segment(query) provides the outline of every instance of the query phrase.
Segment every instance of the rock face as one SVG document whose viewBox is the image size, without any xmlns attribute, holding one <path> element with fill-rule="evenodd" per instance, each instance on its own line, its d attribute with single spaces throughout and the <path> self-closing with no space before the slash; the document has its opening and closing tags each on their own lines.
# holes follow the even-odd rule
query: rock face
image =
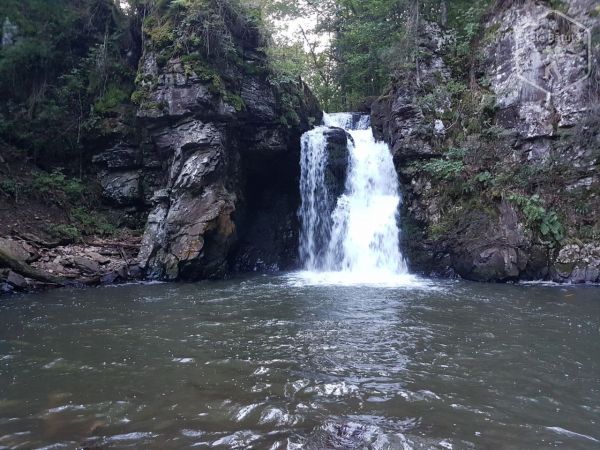
<svg viewBox="0 0 600 450">
<path fill-rule="evenodd" d="M 351 135 L 341 128 L 333 127 L 324 132 L 327 145 L 326 149 L 327 153 L 327 158 L 325 178 L 325 183 L 329 194 L 334 201 L 344 193 L 348 170 L 349 161 L 348 144 L 353 139 Z"/>
<path fill-rule="evenodd" d="M 106 199 L 116 205 L 150 209 L 139 255 L 139 263 L 148 278 L 170 280 L 192 280 L 224 277 L 232 270 L 275 270 L 287 268 L 296 263 L 298 228 L 296 214 L 299 204 L 298 184 L 299 138 L 312 124 L 321 120 L 321 113 L 313 96 L 301 82 L 283 85 L 270 82 L 274 75 L 259 48 L 262 44 L 260 33 L 252 24 L 231 22 L 231 12 L 223 11 L 224 31 L 231 37 L 235 59 L 208 54 L 202 40 L 193 38 L 203 32 L 202 21 L 215 19 L 203 11 L 192 10 L 181 13 L 170 25 L 174 47 L 186 49 L 178 52 L 167 51 L 152 31 L 148 35 L 138 74 L 138 137 L 136 141 L 120 143 L 94 159 L 102 169 L 100 176 Z M 161 21 L 160 12 L 153 20 Z"/>
<path fill-rule="evenodd" d="M 404 192 L 403 242 L 412 270 L 433 275 L 454 276 L 480 281 L 504 281 L 526 279 L 549 279 L 561 282 L 599 282 L 597 249 L 599 245 L 600 181 L 598 174 L 600 134 L 598 100 L 600 96 L 597 71 L 588 72 L 599 59 L 598 43 L 588 40 L 588 30 L 599 23 L 595 2 L 586 0 L 567 0 L 563 13 L 553 11 L 548 3 L 525 0 L 520 2 L 499 2 L 484 19 L 482 37 L 475 42 L 471 53 L 484 55 L 477 61 L 474 57 L 469 72 L 450 58 L 455 37 L 432 24 L 425 24 L 420 33 L 421 62 L 417 73 L 398 72 L 389 91 L 372 104 L 372 120 L 376 136 L 390 143 Z"/>
<path fill-rule="evenodd" d="M 434 137 L 436 126 L 436 120 L 427 120 L 423 109 L 417 101 L 419 95 L 424 94 L 421 87 L 415 84 L 415 77 L 408 77 L 403 72 L 394 77 L 393 87 L 391 91 L 374 102 L 371 107 L 373 129 L 376 138 L 386 140 L 390 146 L 396 162 L 401 163 L 406 160 L 436 156 L 440 153 L 434 149 Z M 421 31 L 419 45 L 427 57 L 420 67 L 420 86 L 433 85 L 446 82 L 450 79 L 450 71 L 444 62 L 442 56 L 446 48 L 447 41 L 438 25 L 427 23 Z M 451 106 L 449 96 L 444 93 L 437 101 L 436 108 L 447 109 Z"/>
<path fill-rule="evenodd" d="M 153 197 L 154 207 L 149 217 L 140 255 L 140 262 L 151 278 L 181 279 L 193 279 L 225 276 L 227 256 L 235 238 L 236 227 L 233 221 L 233 214 L 236 209 L 238 187 L 233 185 L 237 177 L 239 169 L 239 156 L 226 150 L 230 144 L 227 134 L 222 127 L 212 122 L 204 123 L 200 120 L 192 119 L 165 130 L 161 129 L 155 140 L 162 150 L 172 152 L 172 160 L 165 189 L 157 191 Z"/>
</svg>

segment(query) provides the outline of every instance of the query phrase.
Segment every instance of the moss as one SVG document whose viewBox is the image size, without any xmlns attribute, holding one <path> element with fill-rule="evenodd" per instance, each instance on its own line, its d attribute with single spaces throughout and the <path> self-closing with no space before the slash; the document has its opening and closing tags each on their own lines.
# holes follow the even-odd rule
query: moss
<svg viewBox="0 0 600 450">
<path fill-rule="evenodd" d="M 160 68 L 162 68 L 166 66 L 169 60 L 169 56 L 165 55 L 167 54 L 159 53 L 156 58 L 157 66 Z"/>
<path fill-rule="evenodd" d="M 158 102 L 149 101 L 145 101 L 141 104 L 140 105 L 140 109 L 146 111 L 157 110 L 159 111 L 163 109 L 163 104 Z"/>
<path fill-rule="evenodd" d="M 559 11 L 563 13 L 568 13 L 569 5 L 565 1 L 561 0 L 549 0 L 550 7 L 555 10 Z"/>
<path fill-rule="evenodd" d="M 241 111 L 245 110 L 246 106 L 243 100 L 240 95 L 228 92 L 226 92 L 223 97 L 224 101 L 230 105 L 234 107 L 237 112 L 241 112 Z"/>
<path fill-rule="evenodd" d="M 486 29 L 485 34 L 482 40 L 482 43 L 484 46 L 495 41 L 498 36 L 498 33 L 502 25 L 501 21 L 496 21 L 496 22 Z"/>
<path fill-rule="evenodd" d="M 167 20 L 162 24 L 155 24 L 150 27 L 145 29 L 146 34 L 148 35 L 155 49 L 163 49 L 173 44 L 175 37 L 174 28 L 173 24 L 171 20 Z"/>
<path fill-rule="evenodd" d="M 138 106 L 145 102 L 145 100 L 149 97 L 149 93 L 147 89 L 140 88 L 132 93 L 131 97 L 131 101 Z"/>
<path fill-rule="evenodd" d="M 451 223 L 446 221 L 440 223 L 432 224 L 428 227 L 427 234 L 430 239 L 434 240 L 438 240 L 445 235 L 450 231 L 452 227 Z"/>
<path fill-rule="evenodd" d="M 181 61 L 183 65 L 186 76 L 197 76 L 202 81 L 208 84 L 210 91 L 216 94 L 223 94 L 225 89 L 225 85 L 220 75 L 216 69 L 208 64 L 199 53 L 191 53 L 181 57 Z"/>
</svg>

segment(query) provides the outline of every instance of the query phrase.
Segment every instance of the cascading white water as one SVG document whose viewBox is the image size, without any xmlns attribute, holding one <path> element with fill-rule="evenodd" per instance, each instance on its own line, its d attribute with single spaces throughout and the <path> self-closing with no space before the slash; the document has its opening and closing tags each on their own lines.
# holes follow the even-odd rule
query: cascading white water
<svg viewBox="0 0 600 450">
<path fill-rule="evenodd" d="M 324 125 L 307 133 L 302 137 L 301 182 L 302 205 L 300 210 L 301 228 L 300 256 L 308 273 L 324 281 L 359 283 L 364 282 L 385 283 L 402 278 L 406 281 L 407 267 L 400 250 L 398 216 L 401 199 L 398 178 L 388 146 L 382 142 L 376 142 L 370 124 L 369 116 L 346 113 L 324 115 Z M 344 193 L 338 199 L 332 199 L 325 180 L 328 157 L 326 133 L 332 127 L 344 128 L 351 136 L 348 145 L 349 161 Z"/>
<path fill-rule="evenodd" d="M 323 249 L 327 244 L 331 223 L 331 217 L 327 214 L 323 214 L 323 211 L 330 211 L 331 199 L 325 183 L 325 173 L 327 158 L 327 142 L 324 132 L 327 127 L 318 127 L 302 135 L 301 146 L 302 150 L 301 157 L 301 180 L 300 185 L 302 202 L 299 214 L 302 222 L 300 241 L 300 257 L 306 269 L 311 270 L 316 270 L 321 268 Z"/>
</svg>

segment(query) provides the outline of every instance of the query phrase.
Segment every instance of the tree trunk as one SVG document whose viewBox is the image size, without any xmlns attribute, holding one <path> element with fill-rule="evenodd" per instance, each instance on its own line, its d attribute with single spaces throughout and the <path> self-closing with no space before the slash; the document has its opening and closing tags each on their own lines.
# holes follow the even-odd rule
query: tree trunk
<svg viewBox="0 0 600 450">
<path fill-rule="evenodd" d="M 64 285 L 66 281 L 61 278 L 56 277 L 48 273 L 35 269 L 29 265 L 12 257 L 2 250 L 0 248 L 0 267 L 6 267 L 23 276 L 29 278 L 42 282 L 60 285 Z"/>
</svg>

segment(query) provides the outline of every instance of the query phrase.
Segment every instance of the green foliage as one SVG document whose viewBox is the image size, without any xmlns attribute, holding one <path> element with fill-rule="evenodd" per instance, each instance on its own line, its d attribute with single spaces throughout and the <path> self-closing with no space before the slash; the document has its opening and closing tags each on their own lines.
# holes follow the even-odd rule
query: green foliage
<svg viewBox="0 0 600 450">
<path fill-rule="evenodd" d="M 131 98 L 130 98 L 133 103 L 139 106 L 141 106 L 147 99 L 149 95 L 149 89 L 147 85 L 142 85 L 136 90 L 132 93 Z"/>
<path fill-rule="evenodd" d="M 82 236 L 111 236 L 117 233 L 117 227 L 111 223 L 101 214 L 84 207 L 73 208 L 69 212 L 70 222 L 67 224 L 61 224 L 49 226 L 47 230 L 52 236 L 58 239 L 68 241 L 75 241 L 81 239 Z"/>
<path fill-rule="evenodd" d="M 75 225 L 62 224 L 58 224 L 47 227 L 47 230 L 51 236 L 58 239 L 62 241 L 75 241 L 81 238 L 81 234 L 79 229 Z"/>
<path fill-rule="evenodd" d="M 335 20 L 331 24 L 331 28 L 337 30 L 333 44 L 333 52 L 337 62 L 335 75 L 340 88 L 341 102 L 345 109 L 351 109 L 368 96 L 379 96 L 389 81 L 389 77 L 395 67 L 399 66 L 414 65 L 416 56 L 416 39 L 413 26 L 416 22 L 418 15 L 411 2 L 395 0 L 377 0 L 365 2 L 356 2 L 352 0 L 338 0 Z"/>
<path fill-rule="evenodd" d="M 61 169 L 56 169 L 51 172 L 40 171 L 32 173 L 32 180 L 31 187 L 34 192 L 45 197 L 50 197 L 55 199 L 66 198 L 73 200 L 78 200 L 85 192 L 85 187 L 81 180 L 67 177 Z"/>
<path fill-rule="evenodd" d="M 449 61 L 453 69 L 466 77 L 475 65 L 474 43 L 480 38 L 482 17 L 492 2 L 488 0 L 474 2 L 470 0 L 371 0 L 367 1 L 345 0 L 323 0 L 316 2 L 301 0 L 294 2 L 279 0 L 260 0 L 266 15 L 283 23 L 306 23 L 306 17 L 315 18 L 316 27 L 310 29 L 302 28 L 295 38 L 279 38 L 270 55 L 274 65 L 289 73 L 302 77 L 308 84 L 327 110 L 352 110 L 370 97 L 381 95 L 395 73 L 405 77 L 407 72 L 418 70 L 421 62 L 432 56 L 419 45 L 419 32 L 424 21 L 437 22 L 453 31 L 456 37 L 451 45 Z M 450 92 L 451 97 L 461 92 Z"/>
<path fill-rule="evenodd" d="M 476 182 L 481 184 L 487 187 L 488 186 L 492 185 L 494 181 L 494 178 L 492 174 L 488 171 L 484 171 L 477 174 L 474 178 Z"/>
<path fill-rule="evenodd" d="M 104 217 L 100 214 L 83 207 L 78 207 L 71 210 L 70 215 L 73 222 L 79 231 L 80 232 L 85 235 L 101 235 L 106 236 L 115 234 L 117 230 L 114 224 L 112 224 Z"/>
<path fill-rule="evenodd" d="M 201 55 L 196 52 L 195 53 L 187 54 L 180 58 L 184 68 L 186 76 L 196 75 L 201 80 L 209 85 L 210 90 L 214 93 L 223 93 L 225 88 L 223 80 L 215 68 L 210 66 L 206 61 L 204 61 Z"/>
<path fill-rule="evenodd" d="M 473 71 L 476 60 L 477 54 L 474 47 L 482 36 L 482 18 L 492 3 L 492 0 L 483 0 L 475 2 L 468 0 L 455 0 L 449 3 L 449 17 L 448 24 L 455 32 L 455 38 L 449 50 L 449 54 L 446 59 L 450 64 L 455 74 L 464 76 L 465 78 L 473 75 L 468 73 Z"/>
<path fill-rule="evenodd" d="M 234 109 L 238 112 L 245 110 L 246 106 L 243 100 L 240 95 L 234 94 L 229 92 L 225 92 L 223 98 L 225 102 L 234 107 Z"/>
<path fill-rule="evenodd" d="M 19 184 L 15 179 L 11 178 L 7 178 L 0 181 L 0 191 L 6 196 L 10 198 L 16 198 L 19 188 Z"/>
<path fill-rule="evenodd" d="M 36 161 L 50 166 L 57 163 L 64 165 L 81 164 L 86 147 L 82 130 L 86 130 L 87 137 L 101 132 L 102 124 L 98 116 L 116 108 L 118 103 L 127 101 L 132 73 L 121 50 L 132 46 L 126 19 L 111 0 L 81 0 L 74 3 L 69 0 L 3 0 L 0 4 L 0 18 L 8 17 L 18 30 L 16 39 L 12 45 L 0 49 L 0 123 L 0 138 L 9 144 L 23 149 Z"/>
<path fill-rule="evenodd" d="M 117 86 L 111 85 L 107 90 L 104 95 L 95 103 L 94 108 L 95 112 L 100 114 L 104 114 L 113 110 L 124 103 L 127 102 L 130 97 L 130 93 Z"/>
<path fill-rule="evenodd" d="M 508 196 L 508 200 L 519 206 L 524 214 L 529 225 L 536 228 L 543 237 L 550 238 L 558 242 L 564 238 L 564 229 L 555 211 L 549 211 L 544 207 L 543 202 L 537 194 L 529 197 L 514 193 Z"/>
<path fill-rule="evenodd" d="M 449 160 L 445 159 L 437 159 L 423 164 L 422 168 L 436 178 L 442 180 L 449 180 L 454 178 L 461 174 L 464 168 L 464 165 L 462 161 Z"/>
<path fill-rule="evenodd" d="M 173 44 L 175 37 L 173 29 L 173 25 L 171 21 L 166 21 L 165 23 L 151 27 L 147 27 L 145 31 L 148 35 L 155 49 L 160 50 L 165 48 Z"/>
</svg>

